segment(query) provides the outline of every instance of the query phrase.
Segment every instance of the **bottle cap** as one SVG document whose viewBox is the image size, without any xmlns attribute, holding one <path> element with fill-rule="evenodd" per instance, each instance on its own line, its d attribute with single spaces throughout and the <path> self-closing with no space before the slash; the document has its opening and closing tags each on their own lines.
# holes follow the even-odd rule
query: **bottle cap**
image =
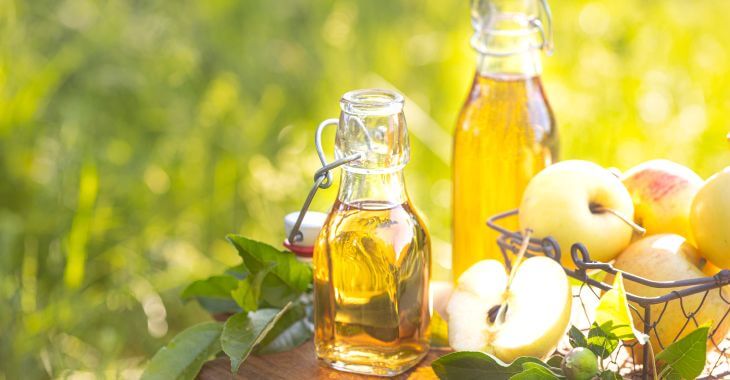
<svg viewBox="0 0 730 380">
<path fill-rule="evenodd" d="M 288 239 L 284 241 L 284 246 L 289 249 L 301 258 L 311 258 L 313 253 L 313 246 L 315 241 L 327 218 L 327 214 L 308 210 L 305 214 L 299 229 L 302 239 L 292 243 Z M 286 236 L 289 236 L 299 215 L 299 210 L 286 215 L 284 219 L 285 228 L 286 232 Z"/>
</svg>

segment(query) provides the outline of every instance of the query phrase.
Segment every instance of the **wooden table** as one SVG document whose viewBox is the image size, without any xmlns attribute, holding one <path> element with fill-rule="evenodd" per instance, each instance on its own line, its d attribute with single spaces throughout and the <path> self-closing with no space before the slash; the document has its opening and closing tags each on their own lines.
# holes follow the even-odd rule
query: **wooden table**
<svg viewBox="0 0 730 380">
<path fill-rule="evenodd" d="M 258 356 L 251 356 L 244 362 L 236 375 L 232 375 L 230 371 L 230 363 L 228 357 L 221 357 L 208 362 L 204 365 L 199 374 L 198 379 L 203 380 L 238 379 L 256 380 L 273 379 L 291 380 L 306 379 L 335 379 L 349 380 L 384 379 L 380 377 L 358 375 L 337 371 L 320 365 L 315 357 L 313 341 L 309 341 L 295 350 L 274 354 Z M 417 367 L 392 379 L 425 380 L 438 379 L 430 366 L 432 361 L 446 353 L 445 351 L 436 351 L 432 350 Z"/>
</svg>

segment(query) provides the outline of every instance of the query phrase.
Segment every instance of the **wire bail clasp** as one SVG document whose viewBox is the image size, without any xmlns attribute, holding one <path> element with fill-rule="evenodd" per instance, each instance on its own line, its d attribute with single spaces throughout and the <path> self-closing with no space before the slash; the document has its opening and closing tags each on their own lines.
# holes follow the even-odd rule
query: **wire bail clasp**
<svg viewBox="0 0 730 380">
<path fill-rule="evenodd" d="M 290 244 L 294 245 L 298 242 L 302 241 L 303 236 L 300 230 L 301 225 L 304 218 L 318 189 L 326 189 L 332 186 L 332 177 L 331 170 L 362 158 L 364 153 L 356 153 L 333 161 L 328 164 L 321 142 L 323 129 L 330 125 L 334 125 L 339 126 L 339 119 L 332 118 L 325 120 L 318 125 L 315 135 L 315 143 L 316 151 L 322 165 L 323 166 L 314 172 L 314 183 L 307 196 L 285 244 Z M 371 149 L 371 140 L 367 130 L 360 120 L 354 119 L 365 135 L 368 148 Z"/>
<path fill-rule="evenodd" d="M 544 51 L 547 56 L 552 55 L 553 49 L 553 38 L 552 15 L 547 0 L 536 0 L 525 2 L 515 2 L 491 0 L 471 0 L 471 21 L 475 32 L 470 41 L 473 48 L 482 54 L 500 57 L 505 57 L 526 52 L 533 49 Z M 512 38 L 534 32 L 538 34 L 540 40 L 538 44 L 531 43 L 522 48 L 506 50 L 501 50 L 490 45 L 496 41 Z M 524 24 L 525 29 L 502 29 L 501 25 L 509 20 L 518 21 Z"/>
</svg>

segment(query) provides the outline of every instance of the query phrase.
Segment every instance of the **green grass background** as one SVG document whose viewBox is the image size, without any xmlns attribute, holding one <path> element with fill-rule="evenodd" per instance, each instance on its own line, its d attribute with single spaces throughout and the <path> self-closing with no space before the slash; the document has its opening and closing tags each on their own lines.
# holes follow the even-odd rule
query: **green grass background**
<svg viewBox="0 0 730 380">
<path fill-rule="evenodd" d="M 183 304 L 177 299 L 181 286 L 239 261 L 224 239 L 225 233 L 236 232 L 277 245 L 283 238 L 282 216 L 300 207 L 318 163 L 313 147 L 313 130 L 320 120 L 338 115 L 338 98 L 347 90 L 364 87 L 393 87 L 406 95 L 413 159 L 406 172 L 412 199 L 425 216 L 433 234 L 438 277 L 447 274 L 450 231 L 450 135 L 473 74 L 475 57 L 467 42 L 471 34 L 467 0 L 271 1 L 267 0 L 147 1 L 97 0 L 0 0 L 0 379 L 64 377 L 136 378 L 148 357 L 184 327 L 207 317 L 195 304 Z M 730 3 L 725 0 L 583 1 L 553 0 L 556 53 L 545 60 L 544 81 L 559 124 L 563 158 L 581 158 L 624 169 L 649 158 L 668 158 L 690 166 L 704 177 L 730 164 L 730 147 L 723 138 L 730 129 Z M 332 202 L 336 189 L 319 193 L 312 208 L 326 210 Z"/>
</svg>

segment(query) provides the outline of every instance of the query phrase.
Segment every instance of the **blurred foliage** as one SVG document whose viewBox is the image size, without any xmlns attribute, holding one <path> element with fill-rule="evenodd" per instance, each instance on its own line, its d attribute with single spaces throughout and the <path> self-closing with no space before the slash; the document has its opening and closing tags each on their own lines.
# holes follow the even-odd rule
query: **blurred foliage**
<svg viewBox="0 0 730 380">
<path fill-rule="evenodd" d="M 93 376 L 134 378 L 151 355 L 175 332 L 207 317 L 196 305 L 179 302 L 180 286 L 236 263 L 236 252 L 224 242 L 225 233 L 234 232 L 273 243 L 283 240 L 283 215 L 300 207 L 318 163 L 313 148 L 313 129 L 320 120 L 338 115 L 338 97 L 351 88 L 395 87 L 407 96 L 406 112 L 412 137 L 412 160 L 406 178 L 415 204 L 423 211 L 434 236 L 437 267 L 448 267 L 450 132 L 473 75 L 475 57 L 468 44 L 470 29 L 467 0 L 278 1 L 252 0 L 161 1 L 85 0 L 0 0 L 0 328 L 0 379 Z M 730 110 L 730 4 L 726 0 L 684 1 L 552 1 L 557 51 L 545 63 L 544 81 L 561 129 L 563 158 L 584 158 L 624 169 L 648 158 L 663 157 L 685 163 L 705 177 L 730 163 L 730 152 L 723 136 L 730 128 L 723 111 Z M 335 190 L 319 193 L 313 208 L 325 211 L 333 201 Z"/>
</svg>

